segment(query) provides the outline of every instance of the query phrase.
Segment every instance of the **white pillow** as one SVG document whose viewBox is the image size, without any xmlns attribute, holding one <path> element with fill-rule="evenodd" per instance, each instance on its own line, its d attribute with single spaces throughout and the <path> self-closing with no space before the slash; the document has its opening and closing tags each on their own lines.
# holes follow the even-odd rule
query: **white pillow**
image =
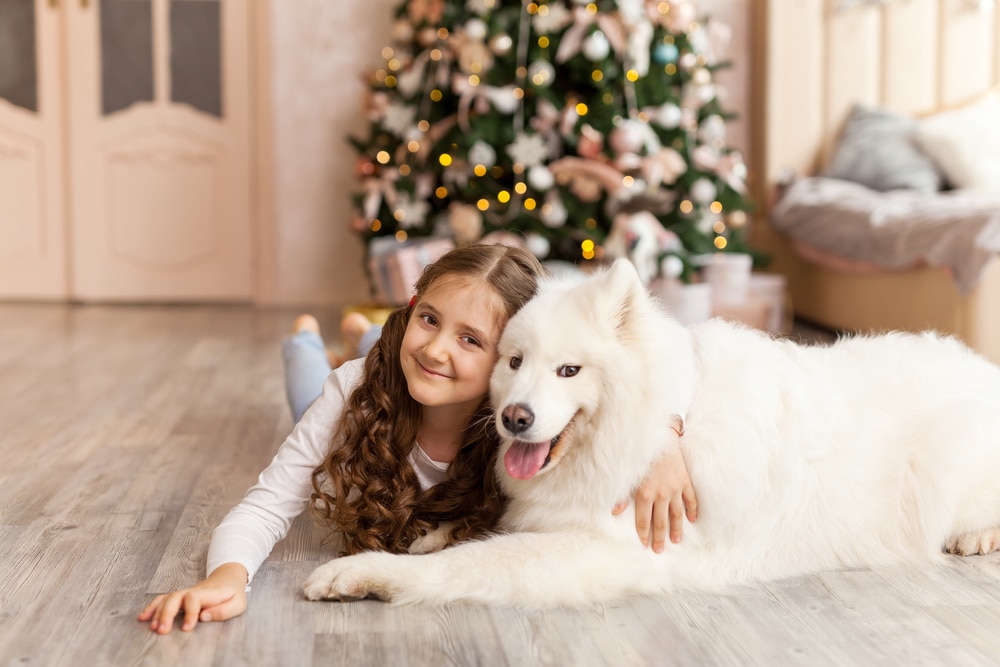
<svg viewBox="0 0 1000 667">
<path fill-rule="evenodd" d="M 935 162 L 953 187 L 991 194 L 1000 194 L 1000 92 L 994 91 L 982 99 L 965 107 L 936 114 L 919 121 L 915 135 L 916 142 Z"/>
</svg>

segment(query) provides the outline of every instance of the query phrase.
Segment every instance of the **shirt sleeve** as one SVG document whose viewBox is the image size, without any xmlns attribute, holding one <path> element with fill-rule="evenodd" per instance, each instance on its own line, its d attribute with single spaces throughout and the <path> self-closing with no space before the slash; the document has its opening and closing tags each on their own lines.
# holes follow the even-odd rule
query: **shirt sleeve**
<svg viewBox="0 0 1000 667">
<path fill-rule="evenodd" d="M 244 566 L 251 580 L 276 543 L 284 537 L 295 518 L 308 506 L 312 492 L 311 473 L 322 462 L 329 450 L 332 435 L 342 416 L 345 400 L 361 378 L 363 359 L 346 363 L 331 373 L 325 381 L 321 397 L 315 401 L 279 448 L 271 462 L 261 473 L 256 484 L 248 490 L 241 502 L 232 509 L 213 532 L 207 555 L 207 575 L 224 563 L 238 563 Z"/>
</svg>

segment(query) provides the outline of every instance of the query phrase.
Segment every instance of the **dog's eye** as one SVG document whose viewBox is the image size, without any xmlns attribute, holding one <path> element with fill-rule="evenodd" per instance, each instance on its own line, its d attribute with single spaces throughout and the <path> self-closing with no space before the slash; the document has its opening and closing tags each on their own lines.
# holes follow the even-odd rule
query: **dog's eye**
<svg viewBox="0 0 1000 667">
<path fill-rule="evenodd" d="M 516 370 L 520 367 L 522 363 L 522 359 L 516 356 L 512 356 L 510 359 L 509 365 L 511 369 Z"/>
<path fill-rule="evenodd" d="M 562 365 L 557 370 L 557 375 L 561 377 L 572 377 L 578 374 L 580 370 L 580 366 L 570 365 Z"/>
</svg>

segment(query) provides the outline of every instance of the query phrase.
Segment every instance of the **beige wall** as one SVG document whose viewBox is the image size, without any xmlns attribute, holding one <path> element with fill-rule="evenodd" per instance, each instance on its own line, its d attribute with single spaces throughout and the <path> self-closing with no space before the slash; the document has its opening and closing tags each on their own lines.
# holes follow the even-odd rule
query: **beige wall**
<svg viewBox="0 0 1000 667">
<path fill-rule="evenodd" d="M 367 88 L 363 77 L 381 62 L 380 51 L 385 44 L 397 0 L 268 0 L 264 29 L 270 43 L 268 56 L 272 104 L 269 109 L 272 132 L 270 167 L 270 213 L 265 211 L 260 243 L 261 278 L 258 293 L 262 302 L 290 304 L 342 304 L 365 299 L 368 285 L 361 267 L 362 245 L 348 227 L 353 176 L 354 154 L 344 136 L 365 129 L 361 106 Z M 749 154 L 750 102 L 750 0 L 701 0 L 699 8 L 726 22 L 734 30 L 730 53 L 737 66 L 720 75 L 720 82 L 728 91 L 727 106 L 742 116 L 730 129 L 730 142 Z"/>
</svg>

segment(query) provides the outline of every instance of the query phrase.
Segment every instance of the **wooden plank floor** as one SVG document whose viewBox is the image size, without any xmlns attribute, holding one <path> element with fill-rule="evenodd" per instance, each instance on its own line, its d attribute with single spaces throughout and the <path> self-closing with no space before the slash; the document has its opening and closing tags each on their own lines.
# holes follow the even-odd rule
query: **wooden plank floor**
<svg viewBox="0 0 1000 667">
<path fill-rule="evenodd" d="M 0 304 L 0 665 L 556 665 L 997 665 L 1000 648 L 1000 557 L 950 558 L 943 565 L 918 569 L 831 572 L 724 595 L 681 593 L 576 609 L 534 612 L 482 607 L 396 608 L 370 601 L 345 604 L 306 602 L 298 587 L 312 568 L 327 558 L 319 530 L 303 517 L 257 575 L 246 615 L 224 624 L 200 625 L 195 632 L 156 636 L 134 618 L 152 595 L 196 581 L 202 575 L 209 532 L 252 482 L 291 426 L 283 394 L 279 342 L 294 312 L 236 307 L 114 307 Z M 319 313 L 329 331 L 335 328 L 335 312 Z"/>
</svg>

